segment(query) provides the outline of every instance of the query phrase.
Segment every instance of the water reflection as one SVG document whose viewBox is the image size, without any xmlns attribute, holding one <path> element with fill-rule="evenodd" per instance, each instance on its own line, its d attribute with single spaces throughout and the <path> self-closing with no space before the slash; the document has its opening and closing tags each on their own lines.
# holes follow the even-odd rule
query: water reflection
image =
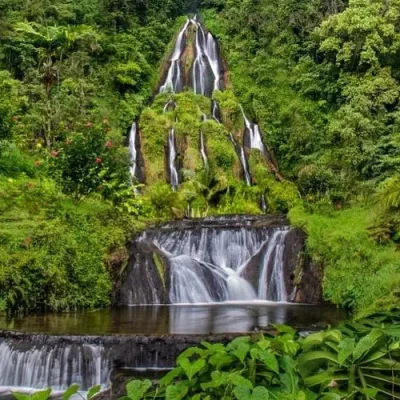
<svg viewBox="0 0 400 400">
<path fill-rule="evenodd" d="M 84 335 L 133 334 L 198 334 L 221 333 L 243 333 L 259 328 L 264 328 L 271 324 L 287 324 L 301 328 L 306 328 L 325 323 L 333 324 L 346 317 L 345 313 L 329 306 L 312 306 L 281 304 L 263 304 L 251 303 L 249 304 L 226 304 L 187 306 L 148 306 L 128 307 L 90 312 L 84 312 L 65 314 L 47 314 L 12 318 L 0 317 L 0 330 L 8 330 L 35 333 Z"/>
</svg>

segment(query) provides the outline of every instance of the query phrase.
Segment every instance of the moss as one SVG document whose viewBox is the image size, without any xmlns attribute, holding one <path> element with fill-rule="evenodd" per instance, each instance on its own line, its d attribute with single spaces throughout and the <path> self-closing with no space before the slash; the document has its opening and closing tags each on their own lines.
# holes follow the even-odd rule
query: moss
<svg viewBox="0 0 400 400">
<path fill-rule="evenodd" d="M 166 272 L 163 260 L 162 260 L 158 254 L 154 253 L 153 254 L 153 260 L 155 264 L 163 285 L 165 289 L 166 287 L 166 280 L 165 278 Z"/>
</svg>

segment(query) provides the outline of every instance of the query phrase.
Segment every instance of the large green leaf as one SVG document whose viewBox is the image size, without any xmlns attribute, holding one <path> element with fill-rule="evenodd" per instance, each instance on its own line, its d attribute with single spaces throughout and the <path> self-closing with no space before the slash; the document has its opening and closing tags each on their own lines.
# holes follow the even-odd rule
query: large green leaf
<svg viewBox="0 0 400 400">
<path fill-rule="evenodd" d="M 223 385 L 226 385 L 230 376 L 228 372 L 213 371 L 211 375 L 212 380 L 209 382 L 202 383 L 201 386 L 202 389 L 205 390 L 212 388 L 217 388 Z"/>
<path fill-rule="evenodd" d="M 89 400 L 91 399 L 97 394 L 101 391 L 101 385 L 98 385 L 91 387 L 88 392 L 87 396 L 87 400 Z"/>
<path fill-rule="evenodd" d="M 185 397 L 188 392 L 188 388 L 185 384 L 181 383 L 180 384 L 167 386 L 168 387 L 166 391 L 166 400 L 181 400 Z"/>
<path fill-rule="evenodd" d="M 333 362 L 337 364 L 339 364 L 337 355 L 331 352 L 327 351 L 310 351 L 304 353 L 299 356 L 299 362 L 303 364 L 314 361 L 320 360 L 324 360 Z"/>
<path fill-rule="evenodd" d="M 234 386 L 238 386 L 250 389 L 254 388 L 253 387 L 253 385 L 250 380 L 247 379 L 240 375 L 236 374 L 231 374 L 233 375 L 230 375 L 229 379 Z"/>
<path fill-rule="evenodd" d="M 344 365 L 343 364 L 353 352 L 355 348 L 355 339 L 351 338 L 344 338 L 339 344 L 338 361 L 340 365 Z"/>
<path fill-rule="evenodd" d="M 384 335 L 381 329 L 373 329 L 369 334 L 365 336 L 357 343 L 353 353 L 353 359 L 355 362 L 359 360 L 368 353 L 372 351 L 376 351 L 376 345 L 380 339 L 384 338 Z"/>
<path fill-rule="evenodd" d="M 177 367 L 168 373 L 160 380 L 160 384 L 163 386 L 167 386 L 173 382 L 173 380 L 174 380 L 183 374 L 183 370 L 181 367 Z"/>
<path fill-rule="evenodd" d="M 64 400 L 68 400 L 79 391 L 80 386 L 79 384 L 76 384 L 72 385 L 67 389 L 63 395 L 62 399 Z"/>
<path fill-rule="evenodd" d="M 262 350 L 257 348 L 253 348 L 252 350 L 251 348 L 251 355 L 253 359 L 259 360 L 263 363 L 264 363 L 267 368 L 277 373 L 279 373 L 279 368 L 278 361 L 275 355 L 268 351 Z"/>
<path fill-rule="evenodd" d="M 48 389 L 34 393 L 31 397 L 31 400 L 48 400 L 51 394 L 52 390 L 52 389 L 48 388 L 50 389 Z"/>
<path fill-rule="evenodd" d="M 179 360 L 179 363 L 182 368 L 184 372 L 191 381 L 193 377 L 193 376 L 202 370 L 206 363 L 207 362 L 203 359 L 199 359 L 193 363 L 191 363 L 188 359 L 184 358 Z"/>
<path fill-rule="evenodd" d="M 150 380 L 141 381 L 140 380 L 136 380 L 129 382 L 126 387 L 127 389 L 127 396 L 133 400 L 139 400 L 143 398 L 144 396 L 152 386 L 152 384 Z"/>
<path fill-rule="evenodd" d="M 249 352 L 250 348 L 250 345 L 246 343 L 238 343 L 235 350 L 230 353 L 235 356 L 239 359 L 241 363 L 244 363 L 244 361 Z"/>
</svg>

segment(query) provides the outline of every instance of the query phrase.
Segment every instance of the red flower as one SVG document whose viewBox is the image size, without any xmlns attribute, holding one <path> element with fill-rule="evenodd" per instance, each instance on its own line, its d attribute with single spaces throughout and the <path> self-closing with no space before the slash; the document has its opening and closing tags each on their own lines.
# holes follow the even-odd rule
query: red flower
<svg viewBox="0 0 400 400">
<path fill-rule="evenodd" d="M 106 148 L 110 149 L 112 146 L 112 142 L 111 141 L 107 141 L 105 145 L 106 147 Z"/>
<path fill-rule="evenodd" d="M 102 164 L 102 159 L 99 157 L 96 158 L 96 163 L 98 164 Z"/>
<path fill-rule="evenodd" d="M 86 124 L 87 129 L 88 128 L 92 128 L 93 127 L 93 123 L 89 122 Z"/>
<path fill-rule="evenodd" d="M 41 162 L 42 161 L 39 160 L 35 161 L 34 165 L 37 167 L 40 167 L 41 166 Z"/>
<path fill-rule="evenodd" d="M 58 152 L 54 150 L 51 152 L 51 156 L 54 157 L 58 157 Z"/>
</svg>

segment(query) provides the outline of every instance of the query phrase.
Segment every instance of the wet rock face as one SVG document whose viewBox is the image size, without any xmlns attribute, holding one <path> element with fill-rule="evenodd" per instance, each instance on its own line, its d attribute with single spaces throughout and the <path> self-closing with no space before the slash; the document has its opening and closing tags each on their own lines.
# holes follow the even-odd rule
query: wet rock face
<svg viewBox="0 0 400 400">
<path fill-rule="evenodd" d="M 128 266 L 116 286 L 116 304 L 121 305 L 148 304 L 210 303 L 228 301 L 243 301 L 260 300 L 317 303 L 322 300 L 321 275 L 304 255 L 306 236 L 302 231 L 290 228 L 286 219 L 281 216 L 232 216 L 171 222 L 156 228 L 151 228 L 133 240 L 130 247 L 130 258 Z"/>
<path fill-rule="evenodd" d="M 128 268 L 121 282 L 121 286 L 117 292 L 116 303 L 127 305 L 142 304 L 168 304 L 168 294 L 166 288 L 166 279 L 168 279 L 168 262 L 164 254 L 149 240 L 138 240 L 131 243 L 130 252 L 131 255 L 129 261 Z"/>
</svg>

